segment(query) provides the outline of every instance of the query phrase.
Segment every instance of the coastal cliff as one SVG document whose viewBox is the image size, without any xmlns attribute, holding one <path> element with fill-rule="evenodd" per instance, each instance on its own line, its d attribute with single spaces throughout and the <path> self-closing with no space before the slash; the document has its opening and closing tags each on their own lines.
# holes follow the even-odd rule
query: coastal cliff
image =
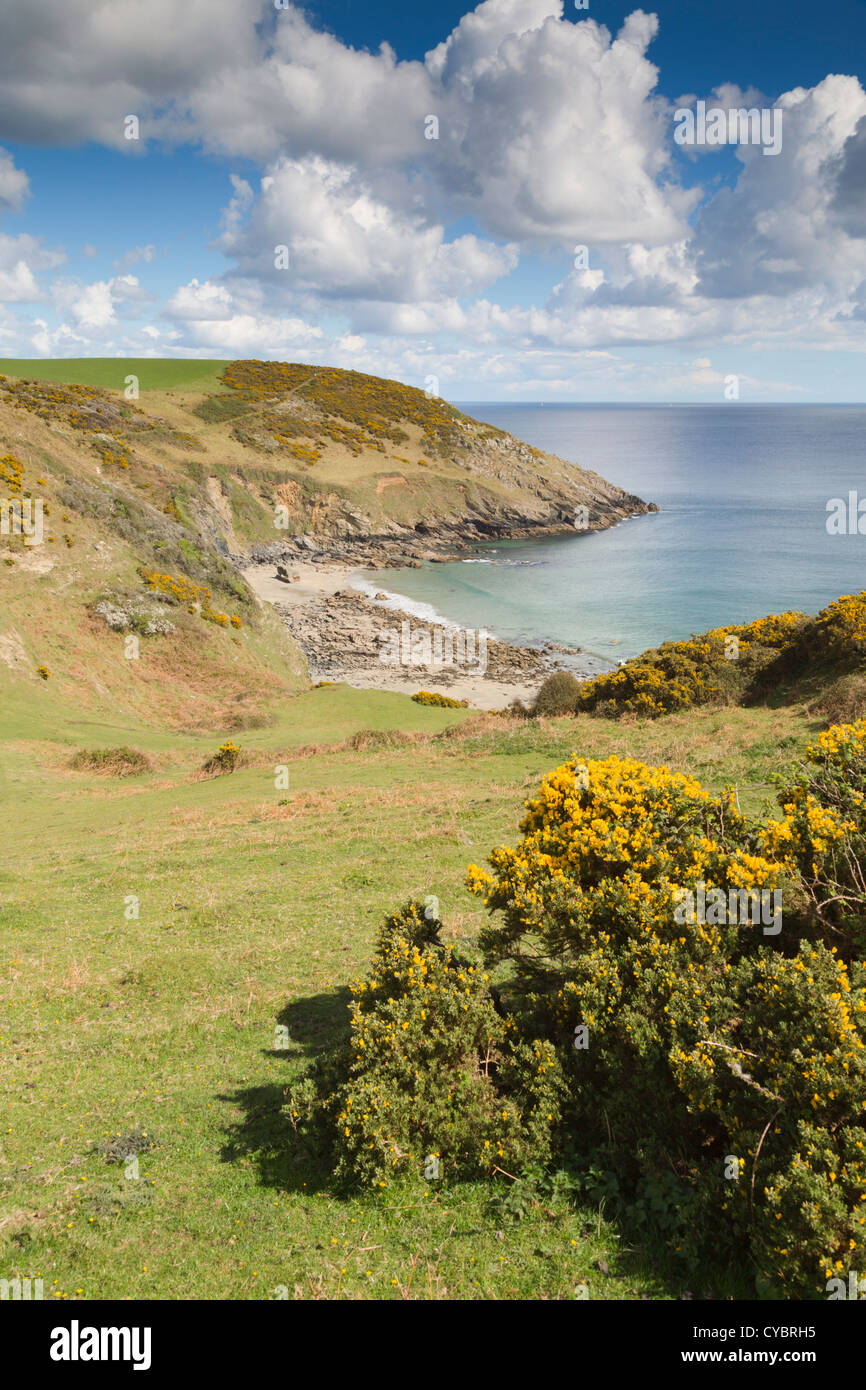
<svg viewBox="0 0 866 1390">
<path fill-rule="evenodd" d="M 361 373 L 289 363 L 231 362 L 196 387 L 164 361 L 131 364 L 119 358 L 98 365 L 101 379 L 116 380 L 116 389 L 92 384 L 93 363 L 34 363 L 29 376 L 0 375 L 0 482 L 13 500 L 44 508 L 44 540 L 5 534 L 0 543 L 5 621 L 0 631 L 0 677 L 4 681 L 47 679 L 81 692 L 81 673 L 94 708 L 119 701 L 149 717 L 154 698 L 165 700 L 164 718 L 181 724 L 207 716 L 230 727 L 266 698 L 304 687 L 307 667 L 331 670 L 322 653 L 333 604 L 322 603 L 318 635 L 297 618 L 280 623 L 269 602 L 259 602 L 266 564 L 283 567 L 278 603 L 301 597 L 293 574 L 307 563 L 322 580 L 328 571 L 413 565 L 463 555 L 490 540 L 595 531 L 657 508 L 594 473 L 536 448 L 418 389 Z M 151 659 L 117 660 L 118 640 L 140 638 Z M 529 657 L 512 660 L 514 677 L 535 681 L 539 672 Z M 344 604 L 335 617 L 364 627 L 364 606 Z M 40 640 L 33 633 L 34 584 L 39 592 Z M 346 667 L 339 677 L 358 679 L 358 670 Z"/>
</svg>

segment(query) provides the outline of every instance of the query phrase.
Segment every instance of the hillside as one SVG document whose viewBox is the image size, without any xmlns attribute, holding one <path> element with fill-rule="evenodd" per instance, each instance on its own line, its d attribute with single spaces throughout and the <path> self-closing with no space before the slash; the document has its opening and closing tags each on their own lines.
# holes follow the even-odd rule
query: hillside
<svg viewBox="0 0 866 1390">
<path fill-rule="evenodd" d="M 16 828 L 0 850 L 0 1061 L 6 1106 L 0 1215 L 0 1269 L 11 1279 L 37 1273 L 51 1298 L 537 1299 L 660 1300 L 774 1297 L 790 1273 L 773 1255 L 762 1284 L 738 1246 L 680 1248 L 680 1233 L 725 1233 L 724 1209 L 695 1207 L 719 1182 L 691 1183 L 695 1165 L 735 1151 L 781 1165 L 793 1127 L 816 1086 L 851 1106 L 847 1073 L 803 1080 L 801 1037 L 813 1027 L 814 993 L 791 994 L 798 900 L 787 898 L 783 951 L 736 961 L 743 989 L 715 1022 L 725 1058 L 755 990 L 746 969 L 782 969 L 796 1036 L 780 1033 L 779 1057 L 793 1056 L 791 1078 L 761 1071 L 755 1095 L 790 1095 L 794 1119 L 757 1141 L 770 1113 L 756 1101 L 753 1139 L 730 1148 L 742 1116 L 725 1111 L 726 1073 L 710 1097 L 721 1119 L 694 1143 L 677 1090 L 660 1091 L 670 1045 L 650 1032 L 669 1010 L 637 992 L 625 1010 L 607 999 L 603 1062 L 612 1076 L 590 1154 L 564 1156 L 581 1184 L 539 1183 L 526 1148 L 489 1175 L 430 1183 L 422 1166 L 349 1192 L 288 1105 L 343 1040 L 354 982 L 368 967 L 383 920 L 410 897 L 435 904 L 457 953 L 476 952 L 492 916 L 468 884 L 478 862 L 504 852 L 544 773 L 580 755 L 598 778 L 587 841 L 605 873 L 598 902 L 631 913 L 621 849 L 648 842 L 681 859 L 695 849 L 694 827 L 670 820 L 668 769 L 700 780 L 740 839 L 735 865 L 761 866 L 751 839 L 825 719 L 810 703 L 858 656 L 864 604 L 843 600 L 812 621 L 793 614 L 646 655 L 628 675 L 628 699 L 651 690 L 653 701 L 624 709 L 601 683 L 594 717 L 526 719 L 418 704 L 405 695 L 330 685 L 311 689 L 301 655 L 274 613 L 258 605 L 231 558 L 230 534 L 254 538 L 267 517 L 263 487 L 249 482 L 257 452 L 231 432 L 267 427 L 259 405 L 211 425 L 192 412 L 228 409 L 217 392 L 146 391 L 134 404 L 95 387 L 23 383 L 0 381 L 0 469 L 7 494 L 46 498 L 45 545 L 0 538 L 0 699 L 3 718 L 0 811 Z M 612 932 L 593 923 L 582 988 L 594 1008 L 601 977 L 651 989 L 690 975 L 691 960 L 660 972 L 649 957 L 599 955 Z M 847 1206 L 832 1192 L 839 1230 L 801 1233 L 798 1278 L 807 1298 L 824 1295 L 806 1260 L 849 1240 Z M 807 698 L 738 702 L 780 662 L 779 680 L 813 672 Z M 628 830 L 616 778 L 623 758 L 640 760 L 635 777 L 659 801 L 634 800 Z M 655 1119 L 664 1155 L 612 1151 L 607 1116 L 618 1141 Z M 411 1020 L 408 1085 L 422 1073 L 429 1001 Z M 719 995 L 693 1005 L 691 992 L 673 1002 L 699 1040 Z M 862 1191 L 862 1160 L 833 1154 L 831 1179 Z M 440 1066 L 426 1077 L 434 1104 L 452 1091 L 456 1073 Z M 829 1021 L 842 1012 L 836 978 L 822 965 Z M 572 1044 L 574 1015 L 559 1030 L 558 1057 L 581 1060 Z M 238 755 L 215 767 L 214 754 L 229 735 Z M 460 1038 L 455 1013 L 441 1019 L 445 1039 Z M 586 1117 L 565 1119 L 576 1135 L 591 1135 Z M 730 666 L 724 640 L 734 635 L 741 664 Z M 451 1121 L 475 1114 L 459 1093 Z M 288 468 L 282 446 L 260 464 Z M 373 1065 L 389 1064 L 390 1050 L 370 1048 Z M 707 680 L 683 685 L 683 662 Z M 546 806 L 575 806 L 580 798 L 549 796 Z M 551 930 L 568 937 L 551 902 Z M 627 920 L 628 951 L 642 938 Z"/>
<path fill-rule="evenodd" d="M 303 656 L 270 610 L 260 607 L 231 562 L 207 514 L 198 508 L 194 490 L 181 487 L 193 440 L 163 419 L 100 389 L 1 377 L 0 382 L 0 499 L 10 504 L 42 501 L 42 544 L 31 544 L 9 521 L 0 537 L 0 683 L 5 709 L 35 696 L 45 717 L 64 706 L 126 719 L 143 717 L 161 727 L 238 729 L 267 718 L 268 703 L 295 693 L 308 684 Z"/>
<path fill-rule="evenodd" d="M 411 550 L 419 543 L 465 545 L 481 537 L 575 531 L 575 508 L 586 507 L 586 530 L 599 529 L 631 514 L 655 509 L 597 475 L 540 451 L 416 389 L 358 373 L 298 364 L 250 362 L 213 363 L 117 361 L 114 365 L 114 389 L 52 379 L 65 373 L 60 363 L 38 364 L 38 381 L 8 376 L 0 382 L 0 408 L 10 405 L 39 444 L 38 419 L 69 444 L 89 443 L 110 477 L 163 506 L 174 504 L 182 520 L 191 520 L 236 554 L 253 545 L 307 534 L 319 542 L 403 542 Z M 112 380 L 110 360 L 66 375 Z M 141 395 L 135 403 L 124 399 L 125 381 L 134 374 Z M 3 410 L 0 427 L 15 428 Z"/>
<path fill-rule="evenodd" d="M 43 499 L 45 544 L 29 546 L 23 536 L 0 535 L 3 618 L 0 627 L 0 683 L 45 682 L 44 702 L 62 685 L 64 698 L 177 726 L 241 728 L 268 716 L 267 705 L 306 686 L 305 658 L 267 605 L 259 604 L 240 572 L 243 561 L 293 551 L 369 564 L 418 563 L 418 556 L 441 554 L 489 536 L 574 531 L 575 508 L 584 507 L 587 529 L 597 529 L 648 506 L 598 477 L 469 418 L 418 390 L 356 373 L 296 364 L 192 362 L 106 359 L 94 362 L 6 363 L 29 376 L 0 375 L 0 500 Z M 137 656 L 127 655 L 130 636 L 138 640 Z"/>
</svg>

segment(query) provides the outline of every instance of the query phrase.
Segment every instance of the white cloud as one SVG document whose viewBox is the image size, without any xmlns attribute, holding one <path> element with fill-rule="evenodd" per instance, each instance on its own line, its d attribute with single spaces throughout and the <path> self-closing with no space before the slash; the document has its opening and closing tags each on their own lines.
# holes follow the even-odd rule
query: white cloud
<svg viewBox="0 0 866 1390">
<path fill-rule="evenodd" d="M 50 288 L 58 316 L 71 318 L 74 327 L 86 330 L 101 330 L 118 323 L 116 309 L 121 305 L 127 315 L 134 314 L 138 306 L 151 302 L 152 296 L 143 289 L 135 276 L 125 275 L 84 285 L 76 280 L 56 280 Z"/>
<path fill-rule="evenodd" d="M 195 346 L 212 348 L 220 354 L 272 358 L 286 352 L 301 353 L 321 345 L 324 336 L 322 330 L 299 319 L 271 317 L 239 313 L 226 320 L 189 321 L 186 327 L 189 341 Z"/>
<path fill-rule="evenodd" d="M 19 211 L 30 192 L 28 175 L 16 167 L 13 156 L 6 150 L 0 148 L 0 208 L 13 211 Z"/>
<path fill-rule="evenodd" d="M 14 237 L 0 234 L 0 304 L 38 301 L 44 297 L 36 278 L 36 272 L 53 268 L 63 262 L 63 252 L 46 248 L 38 239 L 25 233 Z"/>
<path fill-rule="evenodd" d="M 114 269 L 120 269 L 139 262 L 151 263 L 156 257 L 156 247 L 151 243 L 144 246 L 137 246 L 132 248 L 114 262 Z"/>
<path fill-rule="evenodd" d="M 179 320 L 228 320 L 232 315 L 232 297 L 227 287 L 208 281 L 200 283 L 196 278 L 179 288 L 167 303 L 166 310 L 170 317 Z"/>
<path fill-rule="evenodd" d="M 672 106 L 658 96 L 650 46 L 659 24 L 655 16 L 634 10 L 616 34 L 559 0 L 484 0 L 421 62 L 399 62 L 389 47 L 363 53 L 316 29 L 296 5 L 278 12 L 271 1 L 152 0 L 145 12 L 136 0 L 95 7 L 90 0 L 32 0 L 0 13 L 0 135 L 38 140 L 97 140 L 136 155 L 153 136 L 259 161 L 262 177 L 234 175 L 218 241 L 229 269 L 179 285 L 161 310 L 171 327 L 138 329 L 127 324 L 153 302 L 134 276 L 54 283 L 50 293 L 68 334 L 86 334 L 97 346 L 121 341 L 200 353 L 330 354 L 392 374 L 472 376 L 516 389 L 530 381 L 568 382 L 570 360 L 624 382 L 631 366 L 589 355 L 634 346 L 680 344 L 692 360 L 680 373 L 685 390 L 715 387 L 713 359 L 692 357 L 709 345 L 864 349 L 866 336 L 866 96 L 857 78 L 836 75 L 771 100 L 784 111 L 782 153 L 769 159 L 753 146 L 737 148 L 738 173 L 732 186 L 686 188 L 699 154 L 674 145 Z M 23 303 L 39 297 L 39 273 L 53 264 L 35 239 L 0 238 L 0 297 Z M 0 149 L 0 205 L 21 206 L 28 179 Z M 711 100 L 724 108 L 766 104 L 767 98 L 723 83 Z M 156 247 L 147 243 L 120 255 L 115 270 L 153 261 Z M 123 141 L 123 117 L 140 116 L 143 143 Z M 589 263 L 561 272 L 577 245 L 589 247 Z M 546 295 L 536 293 L 542 256 L 553 266 Z M 538 258 L 520 303 L 521 259 Z M 275 247 L 289 249 L 289 269 L 275 268 Z M 438 120 L 438 140 L 424 139 L 426 117 Z M 450 231 L 460 218 L 473 219 L 462 236 Z M 715 178 L 719 160 L 698 166 Z"/>
<path fill-rule="evenodd" d="M 447 243 L 442 226 L 426 222 L 422 216 L 394 209 L 374 194 L 367 182 L 350 167 L 314 157 L 301 160 L 283 159 L 274 164 L 261 182 L 261 192 L 245 224 L 231 205 L 221 246 L 236 262 L 238 274 L 267 280 L 271 292 L 293 295 L 314 293 L 330 300 L 356 300 L 404 304 L 477 293 L 514 268 L 519 256 L 515 245 L 499 246 L 469 233 Z M 280 246 L 289 248 L 289 268 L 277 269 L 275 251 Z"/>
</svg>

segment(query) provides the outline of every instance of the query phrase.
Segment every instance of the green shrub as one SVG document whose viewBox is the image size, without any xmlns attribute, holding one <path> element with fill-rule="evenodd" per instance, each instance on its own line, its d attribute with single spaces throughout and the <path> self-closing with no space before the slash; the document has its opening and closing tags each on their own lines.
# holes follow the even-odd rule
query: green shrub
<svg viewBox="0 0 866 1390">
<path fill-rule="evenodd" d="M 866 674 L 859 672 L 842 676 L 829 687 L 809 708 L 809 713 L 819 715 L 828 725 L 852 723 L 866 717 Z"/>
<path fill-rule="evenodd" d="M 151 770 L 152 766 L 151 760 L 138 749 L 123 746 L 99 749 L 79 750 L 72 758 L 69 765 L 74 770 L 121 777 L 139 775 Z"/>
<path fill-rule="evenodd" d="M 440 942 L 440 922 L 426 918 L 423 906 L 416 901 L 388 919 L 380 933 L 369 977 L 355 986 L 347 1039 L 291 1094 L 291 1119 L 324 1146 L 338 1182 L 385 1185 L 390 1178 L 405 1172 L 447 1180 L 491 1174 L 499 1165 L 511 1172 L 535 1159 L 550 1160 L 552 1131 L 556 1123 L 559 1068 L 551 1045 L 513 1039 L 514 1027 L 497 1014 L 486 976 L 477 959 Z"/>
<path fill-rule="evenodd" d="M 861 1267 L 866 1243 L 866 1025 L 866 974 L 859 963 L 850 970 L 825 945 L 803 943 L 794 959 L 772 949 L 739 960 L 726 973 L 705 981 L 698 997 L 681 988 L 671 1008 L 676 1039 L 671 1052 L 672 1070 L 692 1116 L 698 1117 L 704 1145 L 713 1144 L 715 1157 L 694 1158 L 689 1243 L 694 1247 L 726 1249 L 731 1257 L 746 1251 L 758 1272 L 758 1290 L 798 1298 L 821 1297 L 827 1278 Z M 739 1177 L 725 1176 L 727 1156 L 738 1158 Z"/>
<path fill-rule="evenodd" d="M 549 716 L 568 715 L 576 713 L 581 684 L 569 671 L 557 671 L 546 677 L 537 694 L 532 711 L 535 716 Z"/>
</svg>

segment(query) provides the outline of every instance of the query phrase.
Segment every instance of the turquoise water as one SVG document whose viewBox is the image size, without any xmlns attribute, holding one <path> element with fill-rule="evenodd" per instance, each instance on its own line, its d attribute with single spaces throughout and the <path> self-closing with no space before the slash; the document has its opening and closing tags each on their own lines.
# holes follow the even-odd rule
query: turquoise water
<svg viewBox="0 0 866 1390">
<path fill-rule="evenodd" d="M 718 406 L 551 406 L 460 402 L 460 408 L 535 445 L 591 469 L 661 508 L 661 513 L 629 520 L 605 532 L 534 541 L 484 545 L 482 560 L 371 574 L 376 583 L 469 628 L 485 628 L 507 639 L 529 643 L 548 639 L 575 645 L 613 662 L 672 638 L 790 608 L 814 612 L 839 595 L 866 587 L 866 536 L 827 534 L 827 501 L 855 490 L 866 500 L 866 406 L 751 406 L 737 401 Z"/>
</svg>

